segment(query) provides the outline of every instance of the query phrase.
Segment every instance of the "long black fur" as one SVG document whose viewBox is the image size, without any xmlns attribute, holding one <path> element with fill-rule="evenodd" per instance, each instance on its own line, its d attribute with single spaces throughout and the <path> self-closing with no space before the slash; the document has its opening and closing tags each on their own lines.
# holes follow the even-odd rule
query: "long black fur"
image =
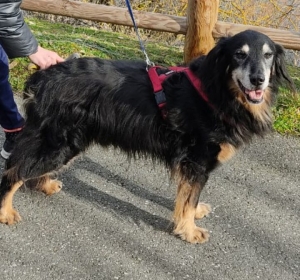
<svg viewBox="0 0 300 280">
<path fill-rule="evenodd" d="M 278 87 L 283 81 L 292 84 L 284 65 L 284 53 L 282 48 L 263 35 L 252 31 L 248 31 L 240 35 L 222 39 L 208 55 L 194 60 L 189 67 L 201 81 L 203 89 L 209 99 L 209 104 L 202 99 L 184 73 L 175 73 L 164 82 L 163 86 L 166 97 L 166 118 L 163 117 L 155 101 L 152 85 L 148 76 L 145 63 L 141 61 L 115 61 L 96 58 L 83 58 L 67 61 L 35 73 L 28 79 L 25 90 L 26 123 L 13 152 L 7 162 L 7 168 L 10 172 L 10 182 L 3 178 L 0 190 L 1 199 L 15 182 L 41 176 L 58 170 L 77 155 L 84 151 L 92 144 L 119 147 L 130 156 L 148 156 L 163 163 L 173 172 L 179 169 L 181 176 L 190 183 L 197 182 L 203 187 L 211 170 L 219 164 L 218 155 L 221 149 L 219 144 L 228 143 L 236 148 L 243 144 L 249 143 L 254 135 L 263 136 L 272 129 L 272 121 L 267 118 L 263 121 L 256 118 L 244 105 L 236 99 L 236 95 L 230 90 L 228 84 L 233 66 L 233 55 L 236 48 L 241 46 L 245 40 L 266 40 L 272 45 L 274 54 L 273 71 L 270 79 L 273 103 L 278 91 Z"/>
</svg>

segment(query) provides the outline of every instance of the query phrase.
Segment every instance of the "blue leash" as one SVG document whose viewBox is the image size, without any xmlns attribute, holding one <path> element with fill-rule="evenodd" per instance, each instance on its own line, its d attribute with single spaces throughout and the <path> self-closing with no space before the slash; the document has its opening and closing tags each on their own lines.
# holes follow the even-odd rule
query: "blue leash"
<svg viewBox="0 0 300 280">
<path fill-rule="evenodd" d="M 146 62 L 148 66 L 154 66 L 154 63 L 151 62 L 146 52 L 145 46 L 144 45 L 142 41 L 139 33 L 138 28 L 135 21 L 133 13 L 130 2 L 130 0 L 126 0 L 126 4 L 133 23 L 134 29 L 138 38 L 141 50 L 144 54 L 146 59 Z"/>
</svg>

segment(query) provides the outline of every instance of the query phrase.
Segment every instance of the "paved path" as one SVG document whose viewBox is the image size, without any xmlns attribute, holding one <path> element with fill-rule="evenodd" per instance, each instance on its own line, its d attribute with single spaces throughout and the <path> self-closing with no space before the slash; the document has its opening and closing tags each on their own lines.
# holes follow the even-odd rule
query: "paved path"
<svg viewBox="0 0 300 280">
<path fill-rule="evenodd" d="M 18 191 L 13 202 L 23 218 L 22 222 L 15 226 L 0 225 L 0 280 L 29 280 L 130 279 L 134 280 L 153 279 L 163 280 L 167 279 L 242 280 L 262 279 L 267 280 L 300 280 L 300 139 L 287 138 L 274 134 L 264 139 L 258 139 L 249 147 L 243 150 L 231 161 L 213 173 L 201 197 L 203 201 L 212 204 L 213 210 L 210 216 L 202 220 L 201 225 L 209 229 L 211 236 L 210 241 L 203 245 L 190 245 L 169 234 L 169 220 L 171 216 L 176 187 L 169 183 L 167 173 L 162 167 L 143 160 L 129 163 L 123 155 L 117 151 L 94 148 L 77 160 L 61 177 L 64 183 L 63 191 L 51 197 L 46 197 L 42 194 L 28 190 Z M 3 172 L 4 161 L 0 160 L 0 167 Z M 1 144 L 4 137 L 1 132 L 0 139 Z"/>
</svg>

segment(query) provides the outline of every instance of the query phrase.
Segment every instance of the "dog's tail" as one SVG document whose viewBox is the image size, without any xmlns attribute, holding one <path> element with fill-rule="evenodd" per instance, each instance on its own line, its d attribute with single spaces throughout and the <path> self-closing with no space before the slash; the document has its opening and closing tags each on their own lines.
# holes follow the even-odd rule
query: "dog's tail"
<svg viewBox="0 0 300 280">
<path fill-rule="evenodd" d="M 37 92 L 37 91 L 41 84 L 41 73 L 42 72 L 38 71 L 29 76 L 29 77 L 25 83 L 23 94 L 23 99 L 26 100 L 29 98 L 32 98 Z"/>
<path fill-rule="evenodd" d="M 33 73 L 28 79 L 25 84 L 23 95 L 23 98 L 24 100 L 33 99 L 35 94 L 37 93 L 37 89 L 40 87 L 42 79 L 41 78 L 43 75 L 41 71 L 36 71 L 38 72 Z M 64 60 L 67 61 L 80 58 L 82 56 L 78 53 L 73 53 L 68 57 Z M 31 69 L 37 70 L 40 68 L 32 63 L 31 63 L 31 67 L 29 66 L 27 66 Z"/>
<path fill-rule="evenodd" d="M 36 121 L 40 121 L 37 119 L 39 115 L 37 111 L 35 98 L 37 93 L 40 86 L 40 81 L 41 81 L 39 72 L 35 72 L 34 74 L 29 77 L 25 84 L 24 90 L 23 93 L 23 101 L 24 99 L 23 106 L 24 110 L 27 120 L 32 114 L 33 118 L 36 118 Z"/>
</svg>

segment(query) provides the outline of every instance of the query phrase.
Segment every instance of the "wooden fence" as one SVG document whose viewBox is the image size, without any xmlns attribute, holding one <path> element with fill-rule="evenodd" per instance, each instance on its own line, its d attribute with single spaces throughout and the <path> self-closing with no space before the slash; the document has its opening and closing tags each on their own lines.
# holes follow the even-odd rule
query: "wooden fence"
<svg viewBox="0 0 300 280">
<path fill-rule="evenodd" d="M 233 35 L 247 29 L 255 30 L 263 33 L 267 35 L 273 40 L 282 45 L 287 49 L 300 50 L 300 32 L 253 26 L 236 24 L 217 21 L 217 16 L 219 0 L 189 0 L 188 5 L 188 13 L 187 17 L 182 17 L 155 13 L 134 11 L 134 15 L 138 26 L 140 28 L 186 35 L 185 48 L 185 61 L 187 62 L 192 58 L 200 54 L 205 54 L 211 47 L 212 38 L 216 39 L 224 36 Z M 108 6 L 69 0 L 23 0 L 21 8 L 26 10 L 70 17 L 127 26 L 133 26 L 132 22 L 127 9 L 113 6 Z"/>
</svg>

